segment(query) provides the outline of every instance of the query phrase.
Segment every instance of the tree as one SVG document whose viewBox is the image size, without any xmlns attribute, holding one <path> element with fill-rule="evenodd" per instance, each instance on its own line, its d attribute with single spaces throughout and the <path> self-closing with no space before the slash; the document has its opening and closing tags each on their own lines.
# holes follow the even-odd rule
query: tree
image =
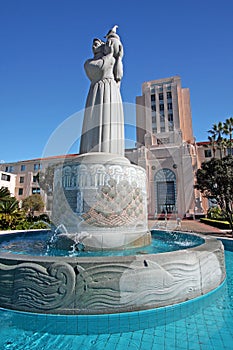
<svg viewBox="0 0 233 350">
<path fill-rule="evenodd" d="M 44 204 L 40 195 L 36 194 L 29 197 L 24 200 L 24 207 L 22 210 L 19 208 L 19 204 L 15 197 L 11 196 L 9 190 L 5 188 L 0 188 L 0 229 L 7 230 L 11 229 L 12 230 L 19 229 L 44 228 L 48 228 L 48 225 L 50 222 L 49 218 L 43 214 L 37 217 L 33 216 L 32 217 L 34 210 L 39 211 L 44 208 Z M 25 209 L 26 211 L 30 210 L 30 215 L 26 217 Z"/>
<path fill-rule="evenodd" d="M 0 190 L 0 229 L 13 229 L 20 216 L 19 204 L 15 197 L 11 197 L 10 192 L 7 188 L 2 187 Z"/>
<path fill-rule="evenodd" d="M 210 133 L 216 144 L 218 149 L 220 150 L 220 158 L 222 158 L 222 142 L 223 136 L 222 138 L 224 127 L 222 122 L 217 123 L 219 124 L 213 124 L 212 129 L 211 129 L 207 132 Z"/>
<path fill-rule="evenodd" d="M 33 194 L 23 200 L 22 204 L 22 208 L 25 210 L 30 212 L 30 214 L 34 215 L 34 211 L 42 211 L 44 208 L 44 203 L 40 194 Z"/>
<path fill-rule="evenodd" d="M 202 163 L 201 168 L 197 170 L 196 175 L 196 183 L 195 188 L 201 192 L 203 196 L 211 200 L 215 200 L 221 209 L 224 216 L 229 223 L 233 234 L 233 190 L 233 156 L 228 156 L 220 159 L 213 158 L 209 161 Z"/>
<path fill-rule="evenodd" d="M 0 213 L 1 221 L 1 226 L 8 228 L 9 227 L 10 229 L 13 223 L 17 218 L 17 216 L 19 212 L 19 204 L 15 197 L 9 197 L 8 200 L 1 200 L 0 203 Z"/>
<path fill-rule="evenodd" d="M 220 158 L 222 158 L 223 153 L 225 157 L 228 149 L 230 155 L 233 155 L 233 146 L 232 142 L 233 126 L 233 117 L 232 117 L 225 119 L 225 122 L 220 122 L 212 125 L 212 129 L 211 129 L 207 132 L 211 135 L 207 137 L 213 150 L 213 156 L 215 157 L 216 153 L 216 149 L 220 149 Z M 225 138 L 222 136 L 224 135 L 228 136 Z"/>
<path fill-rule="evenodd" d="M 208 139 L 212 148 L 213 153 L 213 157 L 215 157 L 216 151 L 216 142 L 215 135 L 211 135 L 213 136 L 208 136 Z"/>
<path fill-rule="evenodd" d="M 8 188 L 4 187 L 1 187 L 0 190 L 0 202 L 4 201 L 9 200 L 10 196 L 10 192 Z"/>
<path fill-rule="evenodd" d="M 0 212 L 6 215 L 10 215 L 15 213 L 17 212 L 19 208 L 19 204 L 15 197 L 11 197 L 7 200 L 2 200 L 0 203 Z"/>
<path fill-rule="evenodd" d="M 228 136 L 229 134 L 229 140 L 230 155 L 232 155 L 232 141 L 233 125 L 233 117 L 231 117 L 227 119 L 226 120 L 224 123 L 223 129 L 223 133 Z"/>
</svg>

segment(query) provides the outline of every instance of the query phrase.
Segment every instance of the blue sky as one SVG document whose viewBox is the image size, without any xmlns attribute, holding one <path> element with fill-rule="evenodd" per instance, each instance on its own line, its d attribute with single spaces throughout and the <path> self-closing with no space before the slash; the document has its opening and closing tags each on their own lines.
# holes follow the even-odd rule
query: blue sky
<svg viewBox="0 0 233 350">
<path fill-rule="evenodd" d="M 150 0 L 139 1 L 121 0 L 114 1 L 104 0 L 95 1 L 65 0 L 0 0 L 0 41 L 1 45 L 0 66 L 0 106 L 1 144 L 0 161 L 15 161 L 40 157 L 48 139 L 53 132 L 65 119 L 84 108 L 89 86 L 89 82 L 84 72 L 83 65 L 86 59 L 92 56 L 91 46 L 94 36 L 103 39 L 109 28 L 116 24 L 124 46 L 124 76 L 121 89 L 123 101 L 129 103 L 135 103 L 135 97 L 141 94 L 141 85 L 145 81 L 180 75 L 183 87 L 190 87 L 194 135 L 198 141 L 206 140 L 212 124 L 225 119 L 233 115 L 233 0 L 212 1 L 208 0 L 168 0 L 164 1 Z"/>
</svg>

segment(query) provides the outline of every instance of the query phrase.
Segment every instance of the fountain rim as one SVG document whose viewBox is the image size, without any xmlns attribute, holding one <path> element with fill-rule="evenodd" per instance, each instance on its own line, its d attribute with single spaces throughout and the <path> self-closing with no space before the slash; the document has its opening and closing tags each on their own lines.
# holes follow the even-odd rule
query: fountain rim
<svg viewBox="0 0 233 350">
<path fill-rule="evenodd" d="M 214 237 L 203 237 L 204 243 L 195 247 L 161 253 L 155 253 L 124 256 L 99 256 L 77 257 L 47 256 L 42 255 L 38 256 L 0 252 L 0 261 L 2 266 L 1 275 L 6 284 L 6 289 L 2 290 L 2 295 L 0 294 L 1 307 L 18 311 L 35 312 L 39 314 L 62 314 L 69 315 L 108 314 L 132 311 L 138 311 L 176 304 L 188 299 L 192 299 L 207 293 L 220 285 L 225 278 L 225 269 L 223 244 Z M 173 275 L 174 262 L 178 262 L 181 270 L 188 260 L 188 266 L 194 266 L 194 272 L 198 273 L 198 277 L 191 291 L 185 289 L 184 293 L 176 295 L 167 292 L 169 288 L 165 288 L 164 298 L 160 299 L 156 284 L 152 289 L 154 293 L 151 300 L 151 288 L 146 288 L 144 297 L 139 299 L 140 291 L 135 283 L 135 275 L 142 286 L 151 280 L 151 267 L 160 281 L 166 279 L 169 274 Z M 96 283 L 101 282 L 99 295 L 111 295 L 107 292 L 113 286 L 117 294 L 118 302 L 114 300 L 107 305 L 97 298 L 97 306 L 86 303 L 85 298 L 95 296 L 95 284 L 89 288 L 85 287 L 90 282 L 86 282 L 86 277 L 95 278 L 96 273 L 101 274 Z M 192 277 L 193 271 L 187 267 L 179 280 L 187 284 Z M 48 279 L 52 281 L 47 293 L 41 298 L 40 292 L 41 286 L 47 290 L 48 284 Z M 129 303 L 124 297 L 128 287 L 131 291 L 132 299 Z M 207 268 L 210 275 L 207 279 L 201 279 Z M 106 272 L 112 276 L 109 283 L 106 279 Z M 53 295 L 52 299 L 47 301 L 47 295 Z M 36 280 L 29 279 L 32 274 Z M 88 292 L 83 299 L 84 291 Z M 216 265 L 219 271 L 216 275 Z M 37 288 L 39 292 L 39 297 L 37 297 Z M 56 287 L 54 292 L 54 280 Z M 150 296 L 148 301 L 146 295 Z"/>
<path fill-rule="evenodd" d="M 192 236 L 196 236 L 203 239 L 205 241 L 199 245 L 194 247 L 186 248 L 179 250 L 165 252 L 159 253 L 139 254 L 135 254 L 123 256 L 87 256 L 83 257 L 77 256 L 54 256 L 38 255 L 22 254 L 18 254 L 7 252 L 0 252 L 0 258 L 21 262 L 24 261 L 32 262 L 33 261 L 37 262 L 40 261 L 41 263 L 46 262 L 65 262 L 69 263 L 94 261 L 109 262 L 121 262 L 132 261 L 132 258 L 144 257 L 149 258 L 155 255 L 159 255 L 170 254 L 168 255 L 176 254 L 180 252 L 190 251 L 197 252 L 201 250 L 208 250 L 209 243 L 210 244 L 218 241 L 218 239 L 212 236 L 206 236 L 202 234 L 198 233 L 182 231 L 170 231 L 170 232 L 185 234 Z M 32 230 L 2 231 L 0 231 L 0 238 L 4 235 L 10 235 L 14 236 L 18 233 L 24 233 L 29 232 L 31 233 L 40 231 L 51 231 L 47 229 L 32 229 Z M 151 229 L 150 232 L 154 231 L 165 232 L 169 232 L 169 231 L 156 229 Z"/>
</svg>

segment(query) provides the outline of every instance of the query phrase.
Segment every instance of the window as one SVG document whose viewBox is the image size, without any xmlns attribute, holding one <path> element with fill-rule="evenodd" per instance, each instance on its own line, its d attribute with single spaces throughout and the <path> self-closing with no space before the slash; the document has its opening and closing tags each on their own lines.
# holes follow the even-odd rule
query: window
<svg viewBox="0 0 233 350">
<path fill-rule="evenodd" d="M 172 98 L 172 94 L 171 91 L 168 91 L 167 94 L 167 99 L 171 99 Z"/>
<path fill-rule="evenodd" d="M 24 176 L 20 176 L 20 180 L 19 181 L 20 183 L 24 183 Z"/>
<path fill-rule="evenodd" d="M 157 128 L 155 126 L 153 129 L 152 127 L 152 132 L 153 134 L 157 133 Z"/>
<path fill-rule="evenodd" d="M 165 121 L 165 117 L 162 113 L 160 116 L 160 122 L 164 122 Z"/>
<path fill-rule="evenodd" d="M 173 131 L 174 129 L 174 125 L 172 124 L 170 125 L 169 126 L 169 131 Z"/>
<path fill-rule="evenodd" d="M 160 111 L 163 111 L 164 109 L 164 104 L 160 104 Z"/>
<path fill-rule="evenodd" d="M 160 170 L 156 173 L 154 178 L 155 190 L 155 196 L 157 204 L 157 212 L 160 213 L 168 213 L 175 212 L 176 210 L 176 177 L 174 173 L 170 170 L 165 168 Z"/>
<path fill-rule="evenodd" d="M 168 115 L 168 120 L 169 122 L 173 122 L 173 115 L 174 114 L 170 113 Z"/>
<path fill-rule="evenodd" d="M 8 174 L 6 174 L 2 173 L 1 176 L 1 180 L 6 181 L 10 181 L 11 176 Z"/>
<path fill-rule="evenodd" d="M 18 195 L 23 195 L 23 188 L 19 188 L 18 191 Z"/>
<path fill-rule="evenodd" d="M 170 110 L 172 109 L 172 103 L 167 103 L 167 109 Z"/>
<path fill-rule="evenodd" d="M 155 123 L 156 125 L 156 117 L 154 115 L 152 118 L 152 123 Z"/>
<path fill-rule="evenodd" d="M 155 101 L 155 94 L 152 94 L 151 97 L 151 101 Z"/>
<path fill-rule="evenodd" d="M 26 169 L 26 165 L 21 165 L 21 171 L 25 171 Z"/>
<path fill-rule="evenodd" d="M 40 188 L 36 187 L 38 188 L 32 188 L 32 194 L 40 194 Z"/>
<path fill-rule="evenodd" d="M 33 181 L 34 183 L 37 182 L 37 176 L 35 174 L 33 177 Z"/>
<path fill-rule="evenodd" d="M 41 167 L 39 163 L 35 163 L 37 164 L 34 164 L 34 171 L 39 170 Z"/>
<path fill-rule="evenodd" d="M 158 208 L 158 212 L 165 213 L 170 213 L 173 211 L 175 204 L 175 185 L 174 181 L 164 181 L 162 182 L 157 182 L 157 194 L 158 202 L 157 204 Z"/>
<path fill-rule="evenodd" d="M 165 132 L 165 127 L 161 127 L 160 130 L 160 132 Z"/>
<path fill-rule="evenodd" d="M 159 138 L 161 139 L 157 139 L 157 143 L 158 145 L 162 144 L 166 144 L 170 143 L 170 142 L 169 138 Z"/>
<path fill-rule="evenodd" d="M 204 151 L 205 155 L 205 158 L 208 158 L 212 156 L 212 153 L 210 149 L 208 149 Z"/>
<path fill-rule="evenodd" d="M 5 169 L 6 172 L 13 172 L 14 171 L 14 167 L 12 166 L 6 166 Z"/>
<path fill-rule="evenodd" d="M 163 93 L 159 93 L 159 100 L 163 100 Z"/>
<path fill-rule="evenodd" d="M 151 107 L 152 111 L 156 111 L 156 105 L 152 105 Z"/>
</svg>

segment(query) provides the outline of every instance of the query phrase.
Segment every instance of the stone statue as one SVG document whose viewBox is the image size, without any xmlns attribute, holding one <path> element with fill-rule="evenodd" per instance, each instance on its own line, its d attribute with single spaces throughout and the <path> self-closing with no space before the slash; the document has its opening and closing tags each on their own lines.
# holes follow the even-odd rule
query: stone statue
<svg viewBox="0 0 233 350">
<path fill-rule="evenodd" d="M 122 101 L 120 91 L 120 82 L 123 76 L 123 68 L 122 64 L 123 48 L 119 37 L 116 33 L 116 25 L 106 34 L 106 43 L 99 39 L 94 39 L 92 47 L 94 57 L 86 61 L 84 67 L 87 75 L 91 82 L 91 84 L 86 102 L 80 147 L 80 154 L 92 152 L 105 152 L 124 156 L 124 119 Z"/>
<path fill-rule="evenodd" d="M 92 46 L 94 57 L 87 60 L 84 65 L 86 73 L 91 82 L 86 102 L 80 148 L 80 154 L 70 161 L 68 160 L 56 168 L 54 179 L 53 213 L 52 218 L 56 226 L 63 225 L 67 232 L 59 235 L 57 244 L 70 250 L 75 249 L 95 250 L 116 249 L 124 249 L 124 247 L 142 247 L 150 244 L 151 236 L 147 224 L 147 212 L 146 173 L 144 169 L 131 163 L 124 155 L 124 121 L 122 101 L 120 91 L 120 85 L 123 74 L 122 58 L 123 54 L 123 46 L 114 26 L 107 34 L 105 42 L 99 39 L 94 39 Z"/>
</svg>

